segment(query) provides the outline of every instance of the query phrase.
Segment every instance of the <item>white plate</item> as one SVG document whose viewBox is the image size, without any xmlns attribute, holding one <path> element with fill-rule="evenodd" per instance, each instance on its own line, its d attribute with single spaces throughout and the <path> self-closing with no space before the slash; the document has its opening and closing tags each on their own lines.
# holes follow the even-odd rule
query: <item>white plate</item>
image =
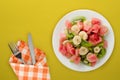
<svg viewBox="0 0 120 80">
<path fill-rule="evenodd" d="M 67 67 L 73 70 L 78 71 L 84 72 L 94 70 L 98 68 L 104 64 L 110 57 L 112 53 L 114 46 L 114 34 L 111 26 L 108 21 L 107 21 L 105 17 L 104 17 L 100 14 L 94 11 L 88 10 L 77 10 L 73 11 L 67 14 L 61 19 L 60 20 L 57 24 L 54 30 L 52 40 L 53 47 L 55 54 L 60 62 Z M 104 38 L 108 41 L 108 45 L 106 54 L 103 58 L 98 61 L 94 67 L 88 66 L 81 63 L 77 65 L 73 63 L 70 62 L 69 59 L 68 59 L 59 52 L 59 36 L 62 30 L 63 31 L 65 27 L 65 21 L 67 20 L 71 20 L 75 17 L 77 16 L 85 16 L 88 20 L 92 20 L 90 19 L 94 17 L 97 18 L 98 18 L 103 22 L 101 23 L 107 26 L 109 31 L 107 36 Z"/>
</svg>

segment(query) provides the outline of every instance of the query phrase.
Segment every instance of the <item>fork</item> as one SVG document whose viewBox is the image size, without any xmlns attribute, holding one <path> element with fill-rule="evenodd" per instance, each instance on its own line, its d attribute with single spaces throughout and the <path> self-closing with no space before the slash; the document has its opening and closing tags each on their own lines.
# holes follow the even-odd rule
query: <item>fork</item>
<svg viewBox="0 0 120 80">
<path fill-rule="evenodd" d="M 22 60 L 22 55 L 20 51 L 18 50 L 17 46 L 14 42 L 10 42 L 9 44 L 8 42 L 8 45 L 14 56 L 20 60 L 24 65 L 25 63 L 23 59 Z"/>
</svg>

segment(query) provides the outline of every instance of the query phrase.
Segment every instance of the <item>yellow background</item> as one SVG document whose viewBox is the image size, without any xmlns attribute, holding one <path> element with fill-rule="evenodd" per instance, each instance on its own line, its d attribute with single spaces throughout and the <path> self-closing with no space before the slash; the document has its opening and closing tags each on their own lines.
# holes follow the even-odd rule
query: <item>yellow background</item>
<svg viewBox="0 0 120 80">
<path fill-rule="evenodd" d="M 115 80 L 120 80 L 120 48 L 120 20 L 120 1 L 118 0 L 0 0 L 0 80 L 17 80 L 17 78 L 8 63 L 9 58 L 11 54 L 11 53 L 8 47 L 8 42 L 12 41 L 23 40 L 27 42 L 27 33 L 30 32 L 32 33 L 34 43 L 35 47 L 41 48 L 44 52 L 46 52 L 48 62 L 50 69 L 51 76 L 51 80 Z M 111 24 L 115 35 L 115 45 L 113 53 L 109 60 L 103 66 L 96 70 L 89 72 L 84 72 L 86 73 L 73 71 L 67 68 L 59 62 L 54 53 L 52 47 L 52 34 L 55 27 L 55 26 L 61 17 L 62 17 L 67 13 L 71 11 L 78 9 L 91 9 L 96 11 L 100 13 L 106 17 Z"/>
</svg>

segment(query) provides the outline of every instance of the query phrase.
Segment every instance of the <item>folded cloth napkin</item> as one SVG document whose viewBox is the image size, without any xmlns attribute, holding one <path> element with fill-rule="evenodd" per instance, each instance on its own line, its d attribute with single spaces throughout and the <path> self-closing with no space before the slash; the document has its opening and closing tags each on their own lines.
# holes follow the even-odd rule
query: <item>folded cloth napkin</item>
<svg viewBox="0 0 120 80">
<path fill-rule="evenodd" d="M 17 45 L 19 50 L 22 54 L 22 57 L 25 63 L 26 64 L 22 64 L 22 62 L 17 58 L 13 55 L 11 56 L 9 62 L 13 70 L 17 76 L 18 78 L 18 80 L 50 80 L 50 74 L 48 65 L 47 65 L 45 53 L 41 50 L 37 48 L 34 49 L 35 53 L 36 63 L 35 65 L 30 65 L 32 61 L 31 62 L 30 51 L 28 45 L 23 41 L 18 41 Z"/>
</svg>

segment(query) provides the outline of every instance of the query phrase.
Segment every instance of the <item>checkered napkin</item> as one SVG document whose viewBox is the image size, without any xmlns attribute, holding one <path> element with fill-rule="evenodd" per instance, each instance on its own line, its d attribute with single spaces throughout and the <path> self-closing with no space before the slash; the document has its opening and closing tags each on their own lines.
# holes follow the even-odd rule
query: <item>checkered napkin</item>
<svg viewBox="0 0 120 80">
<path fill-rule="evenodd" d="M 20 60 L 18 59 L 13 55 L 11 56 L 9 62 L 13 70 L 17 76 L 18 78 L 18 80 L 50 80 L 50 74 L 48 65 L 47 65 L 45 53 L 41 50 L 37 48 L 34 49 L 35 53 L 36 63 L 35 65 L 29 65 L 32 63 L 30 55 L 30 51 L 27 44 L 23 41 L 18 41 L 18 42 L 17 44 L 19 49 L 22 54 L 22 57 L 25 62 L 25 64 L 22 64 Z"/>
</svg>

